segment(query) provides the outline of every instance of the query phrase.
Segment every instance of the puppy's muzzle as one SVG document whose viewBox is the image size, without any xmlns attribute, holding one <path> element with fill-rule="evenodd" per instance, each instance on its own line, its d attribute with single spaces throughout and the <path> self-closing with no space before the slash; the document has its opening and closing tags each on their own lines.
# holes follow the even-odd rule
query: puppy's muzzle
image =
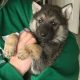
<svg viewBox="0 0 80 80">
<path fill-rule="evenodd" d="M 37 37 L 39 41 L 44 42 L 50 41 L 53 37 L 54 33 L 53 29 L 50 25 L 46 24 L 43 24 L 41 25 L 37 28 L 36 33 L 37 33 L 36 36 Z"/>
</svg>

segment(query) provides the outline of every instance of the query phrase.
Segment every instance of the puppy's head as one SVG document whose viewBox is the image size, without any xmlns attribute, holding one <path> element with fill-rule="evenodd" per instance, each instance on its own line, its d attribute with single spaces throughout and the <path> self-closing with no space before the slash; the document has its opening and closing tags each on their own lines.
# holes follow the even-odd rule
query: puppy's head
<svg viewBox="0 0 80 80">
<path fill-rule="evenodd" d="M 73 5 L 69 4 L 68 5 L 62 8 L 61 7 L 48 5 L 43 6 L 41 10 L 33 16 L 33 19 L 30 25 L 30 28 L 33 33 L 35 33 L 36 37 L 40 40 L 45 42 L 46 41 L 53 40 L 57 41 L 61 41 L 65 39 L 65 34 L 67 34 L 68 22 L 67 24 L 69 17 L 70 19 L 70 16 L 72 12 L 72 6 Z"/>
<path fill-rule="evenodd" d="M 72 12 L 72 4 L 70 4 L 66 5 L 66 6 L 62 8 L 57 6 L 46 5 L 42 7 L 42 9 L 34 15 L 30 25 L 31 32 L 32 31 L 38 40 L 40 44 L 43 43 L 48 44 L 50 42 L 60 43 L 65 41 L 67 37 L 68 31 L 68 21 Z M 50 49 L 49 46 L 45 46 L 44 49 L 45 47 L 45 52 L 44 52 L 45 54 L 41 54 L 44 56 L 38 61 L 33 61 L 32 68 L 33 73 L 35 74 L 39 74 L 45 67 L 44 63 L 49 60 L 46 59 L 48 59 L 47 57 L 48 55 L 48 57 L 51 56 L 52 51 L 51 53 L 48 53 L 48 50 L 49 52 L 52 47 Z M 47 66 L 50 66 L 48 63 Z M 46 55 L 47 52 L 48 54 Z M 53 52 L 53 49 L 52 50 Z"/>
</svg>

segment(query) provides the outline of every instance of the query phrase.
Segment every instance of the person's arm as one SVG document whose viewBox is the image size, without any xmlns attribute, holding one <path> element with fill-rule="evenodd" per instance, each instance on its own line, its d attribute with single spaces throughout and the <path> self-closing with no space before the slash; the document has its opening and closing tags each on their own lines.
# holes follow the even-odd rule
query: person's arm
<svg viewBox="0 0 80 80">
<path fill-rule="evenodd" d="M 1 54 L 2 59 L 1 57 L 0 60 L 0 62 L 4 61 L 4 62 L 0 64 L 0 78 L 3 80 L 23 80 L 23 76 L 29 69 L 31 65 L 32 61 L 31 57 L 29 57 L 24 60 L 20 60 L 17 56 L 17 54 L 16 54 L 10 58 L 9 62 L 7 62 L 4 60 L 4 56 L 3 58 Z M 37 41 L 35 39 L 30 32 L 29 32 L 23 31 L 25 32 L 22 32 L 19 38 L 19 41 L 17 47 L 17 52 L 25 46 L 25 43 L 27 45 L 35 43 Z M 1 53 L 2 55 L 2 52 Z"/>
</svg>

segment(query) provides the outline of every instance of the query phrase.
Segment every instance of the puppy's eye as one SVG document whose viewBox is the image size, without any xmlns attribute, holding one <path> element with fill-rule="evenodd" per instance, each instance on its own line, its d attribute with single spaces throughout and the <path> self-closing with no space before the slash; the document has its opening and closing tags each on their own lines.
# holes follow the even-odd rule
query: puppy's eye
<svg viewBox="0 0 80 80">
<path fill-rule="evenodd" d="M 41 19 L 37 22 L 41 23 L 43 21 Z"/>
<path fill-rule="evenodd" d="M 38 21 L 39 23 L 43 23 L 41 22 L 43 21 L 41 17 Z"/>
<path fill-rule="evenodd" d="M 54 24 L 56 23 L 52 22 L 53 25 L 56 25 Z"/>
<path fill-rule="evenodd" d="M 57 23 L 53 21 L 51 21 L 51 24 L 54 30 L 55 28 L 55 31 L 58 27 L 58 23 Z"/>
<path fill-rule="evenodd" d="M 50 23 L 54 26 L 57 26 L 57 24 L 53 19 Z"/>
<path fill-rule="evenodd" d="M 49 22 L 54 26 L 58 26 L 56 25 L 58 24 L 53 21 Z"/>
</svg>

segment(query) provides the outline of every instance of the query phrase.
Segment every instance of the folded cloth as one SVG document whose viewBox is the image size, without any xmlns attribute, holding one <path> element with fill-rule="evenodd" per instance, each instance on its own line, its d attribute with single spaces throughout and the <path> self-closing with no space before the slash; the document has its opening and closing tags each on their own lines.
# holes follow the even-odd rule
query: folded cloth
<svg viewBox="0 0 80 80">
<path fill-rule="evenodd" d="M 8 0 L 0 0 L 0 9 L 6 4 Z"/>
</svg>

